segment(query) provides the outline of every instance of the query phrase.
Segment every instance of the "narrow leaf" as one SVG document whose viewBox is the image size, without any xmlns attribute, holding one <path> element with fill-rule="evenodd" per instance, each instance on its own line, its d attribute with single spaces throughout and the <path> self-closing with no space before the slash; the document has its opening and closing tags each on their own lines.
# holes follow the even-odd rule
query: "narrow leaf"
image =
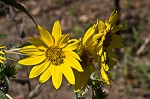
<svg viewBox="0 0 150 99">
<path fill-rule="evenodd" d="M 25 7 L 20 4 L 15 1 L 17 0 L 0 0 L 1 1 L 7 4 L 8 5 L 9 5 L 16 8 L 17 9 L 24 12 L 26 14 L 33 20 L 33 22 L 37 25 L 35 21 L 26 9 Z"/>
</svg>

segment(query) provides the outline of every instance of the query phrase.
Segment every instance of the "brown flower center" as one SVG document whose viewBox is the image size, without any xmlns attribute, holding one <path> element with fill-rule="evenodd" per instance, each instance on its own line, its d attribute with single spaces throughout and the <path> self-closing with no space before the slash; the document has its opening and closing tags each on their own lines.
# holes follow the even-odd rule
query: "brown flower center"
<svg viewBox="0 0 150 99">
<path fill-rule="evenodd" d="M 47 58 L 51 63 L 52 64 L 57 66 L 63 63 L 64 61 L 65 56 L 61 48 L 59 48 L 56 46 L 52 46 L 48 48 L 46 52 L 46 56 Z"/>
<path fill-rule="evenodd" d="M 105 39 L 103 43 L 103 45 L 105 48 L 109 46 L 112 40 L 112 33 L 107 33 L 105 37 Z"/>
<path fill-rule="evenodd" d="M 85 64 L 85 66 L 90 63 L 91 63 L 93 59 L 93 55 L 88 51 L 87 50 L 83 50 L 81 56 L 80 57 L 82 61 L 81 64 L 83 67 Z M 82 65 L 82 64 L 83 64 L 84 65 Z"/>
</svg>

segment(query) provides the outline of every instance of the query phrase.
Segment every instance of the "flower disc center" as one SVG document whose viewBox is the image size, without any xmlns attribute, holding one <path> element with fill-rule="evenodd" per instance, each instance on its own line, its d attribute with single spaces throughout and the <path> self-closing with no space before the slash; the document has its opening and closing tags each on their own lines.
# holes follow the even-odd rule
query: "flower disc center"
<svg viewBox="0 0 150 99">
<path fill-rule="evenodd" d="M 112 35 L 113 34 L 110 33 L 106 34 L 106 36 L 104 42 L 105 43 L 103 43 L 105 48 L 109 46 L 112 40 Z"/>
<path fill-rule="evenodd" d="M 93 59 L 93 55 L 88 51 L 87 50 L 83 50 L 81 56 L 80 57 L 82 61 L 81 64 L 83 64 L 83 66 L 87 64 L 91 63 L 92 59 Z"/>
<path fill-rule="evenodd" d="M 54 46 L 50 47 L 47 49 L 46 56 L 51 63 L 52 64 L 56 65 L 57 66 L 63 63 L 64 60 L 62 60 L 66 57 L 65 56 L 61 48 L 59 48 L 56 46 L 52 47 Z"/>
</svg>

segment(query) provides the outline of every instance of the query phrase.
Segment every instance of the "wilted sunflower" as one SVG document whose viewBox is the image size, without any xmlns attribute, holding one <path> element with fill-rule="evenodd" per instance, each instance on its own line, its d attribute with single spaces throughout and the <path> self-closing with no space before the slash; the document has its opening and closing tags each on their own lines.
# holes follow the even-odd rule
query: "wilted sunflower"
<svg viewBox="0 0 150 99">
<path fill-rule="evenodd" d="M 7 59 L 1 56 L 2 55 L 6 54 L 4 52 L 0 50 L 0 63 L 5 63 L 3 61 Z M 0 49 L 5 48 L 5 46 L 1 46 L 3 47 L 0 47 Z"/>
<path fill-rule="evenodd" d="M 75 50 L 79 41 L 74 39 L 70 40 L 68 35 L 62 35 L 62 30 L 59 21 L 56 21 L 54 24 L 52 31 L 52 35 L 45 29 L 38 25 L 37 27 L 40 33 L 41 37 L 41 38 L 34 37 L 30 37 L 29 40 L 32 45 L 31 45 L 21 48 L 19 52 L 29 55 L 29 57 L 21 60 L 19 62 L 20 64 L 25 65 L 34 66 L 31 71 L 29 77 L 30 78 L 34 78 L 40 75 L 39 81 L 41 82 L 39 83 L 43 83 L 46 82 L 52 75 L 52 81 L 55 88 L 58 89 L 60 86 L 62 82 L 62 74 L 64 75 L 69 82 L 69 83 L 74 85 L 75 83 L 75 78 L 72 69 L 73 68 L 79 71 L 79 72 L 83 72 L 83 70 L 78 60 L 80 60 L 80 57 L 72 50 Z"/>
<path fill-rule="evenodd" d="M 96 34 L 99 39 L 98 45 L 97 48 L 99 57 L 100 55 L 101 68 L 100 72 L 101 72 L 102 77 L 105 81 L 108 85 L 109 84 L 109 80 L 106 72 L 108 71 L 110 66 L 113 66 L 117 64 L 117 61 L 118 59 L 114 52 L 112 51 L 114 47 L 115 48 L 120 48 L 124 46 L 122 42 L 122 40 L 120 36 L 116 34 L 115 33 L 120 30 L 124 28 L 124 26 L 122 25 L 117 25 L 117 26 L 115 25 L 119 18 L 119 15 L 117 11 L 115 9 L 111 14 L 109 20 L 107 20 L 104 22 L 100 20 L 98 24 L 98 28 L 99 32 L 100 33 Z M 105 67 L 106 69 L 102 68 Z M 105 62 L 102 62 L 103 61 Z"/>
<path fill-rule="evenodd" d="M 88 83 L 88 81 L 90 77 L 90 76 L 95 70 L 95 66 L 93 65 L 94 55 L 96 54 L 95 51 L 96 46 L 95 48 L 97 41 L 96 43 L 96 38 L 93 37 L 94 31 L 95 33 L 96 25 L 94 25 L 90 27 L 85 34 L 83 38 L 80 39 L 81 41 L 78 47 L 78 49 L 79 55 L 82 61 L 80 63 L 84 71 L 85 72 L 79 72 L 75 70 L 74 71 L 76 82 L 75 80 L 74 90 L 76 92 L 83 90 L 84 91 Z"/>
</svg>

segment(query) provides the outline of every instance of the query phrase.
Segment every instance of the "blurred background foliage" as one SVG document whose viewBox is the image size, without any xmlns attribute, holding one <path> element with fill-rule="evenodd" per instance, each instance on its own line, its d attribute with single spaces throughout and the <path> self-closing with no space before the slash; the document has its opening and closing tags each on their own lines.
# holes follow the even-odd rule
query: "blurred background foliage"
<svg viewBox="0 0 150 99">
<path fill-rule="evenodd" d="M 108 99 L 150 99 L 150 50 L 149 52 L 150 47 L 149 43 L 150 39 L 150 4 L 149 0 L 120 0 L 119 4 L 120 8 L 121 17 L 120 18 L 120 23 L 127 24 L 127 28 L 120 32 L 119 33 L 124 39 L 125 48 L 117 50 L 119 58 L 119 64 L 112 69 L 111 72 L 113 80 L 111 89 L 107 85 L 105 89 L 108 94 Z M 94 23 L 96 23 L 97 19 L 101 19 L 103 20 L 108 19 L 110 14 L 115 6 L 115 0 L 16 0 L 20 3 L 28 10 L 37 23 L 41 25 L 51 32 L 52 23 L 56 20 L 59 19 L 61 23 L 64 33 L 69 33 L 72 38 L 78 38 L 82 37 L 87 29 Z M 0 45 L 7 45 L 8 50 L 9 49 L 17 47 L 26 42 L 28 42 L 28 36 L 39 36 L 38 32 L 32 20 L 28 18 L 25 14 L 20 11 L 2 3 L 0 3 L 0 36 L 1 42 L 0 40 Z M 59 99 L 63 97 L 63 99 L 74 99 L 75 96 L 70 86 L 66 86 L 66 81 L 63 82 L 64 84 L 58 91 L 53 88 L 52 84 L 48 81 L 45 85 L 46 86 L 42 92 L 35 99 L 42 99 L 40 98 L 49 99 Z M 10 90 L 9 91 L 10 95 L 14 97 L 14 99 L 28 99 L 28 89 L 26 84 L 19 85 L 13 78 L 11 84 Z M 8 61 L 13 62 L 16 66 L 18 73 L 14 76 L 18 79 L 27 80 L 30 68 L 23 67 L 19 65 L 15 62 L 11 60 Z M 32 83 L 32 87 L 37 85 L 37 79 L 31 79 Z M 17 60 L 19 59 L 19 56 L 8 56 L 13 57 Z M 89 92 L 86 99 L 90 99 L 91 95 Z"/>
</svg>

